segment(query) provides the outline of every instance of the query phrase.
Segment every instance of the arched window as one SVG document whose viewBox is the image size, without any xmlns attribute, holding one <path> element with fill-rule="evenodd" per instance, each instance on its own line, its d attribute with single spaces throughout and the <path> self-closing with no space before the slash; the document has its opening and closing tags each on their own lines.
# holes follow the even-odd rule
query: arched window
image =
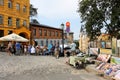
<svg viewBox="0 0 120 80">
<path fill-rule="evenodd" d="M 12 1 L 10 0 L 8 0 L 8 8 L 12 8 Z"/>
</svg>

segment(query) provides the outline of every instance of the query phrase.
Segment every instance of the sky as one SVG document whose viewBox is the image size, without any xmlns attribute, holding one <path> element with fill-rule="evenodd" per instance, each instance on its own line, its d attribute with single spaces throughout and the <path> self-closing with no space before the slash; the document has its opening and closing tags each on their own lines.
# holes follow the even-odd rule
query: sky
<svg viewBox="0 0 120 80">
<path fill-rule="evenodd" d="M 30 0 L 30 4 L 34 4 L 32 5 L 39 10 L 36 11 L 38 11 L 38 15 L 33 18 L 36 18 L 39 22 L 41 24 L 47 25 L 53 27 L 60 28 L 60 26 L 63 22 L 64 25 L 67 23 L 65 22 L 70 22 L 70 31 L 74 33 L 74 40 L 78 40 L 79 38 L 81 23 L 80 24 L 81 20 L 79 14 L 77 11 L 78 9 L 78 0 Z M 66 26 L 63 27 L 65 27 L 66 30 Z"/>
</svg>

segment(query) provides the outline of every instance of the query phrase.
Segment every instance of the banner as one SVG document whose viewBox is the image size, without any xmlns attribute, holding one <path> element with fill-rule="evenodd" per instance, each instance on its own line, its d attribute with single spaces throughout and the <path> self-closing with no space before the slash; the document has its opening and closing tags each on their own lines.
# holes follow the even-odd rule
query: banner
<svg viewBox="0 0 120 80">
<path fill-rule="evenodd" d="M 106 49 L 100 48 L 100 54 L 112 54 L 112 49 Z"/>
<path fill-rule="evenodd" d="M 116 38 L 112 38 L 112 54 L 115 54 L 116 52 L 116 51 L 117 45 L 116 47 L 117 43 L 116 45 L 117 41 Z"/>
<path fill-rule="evenodd" d="M 89 51 L 90 49 L 89 54 L 98 55 L 99 53 L 99 48 L 90 48 Z"/>
<path fill-rule="evenodd" d="M 117 40 L 117 47 L 120 47 L 120 40 Z"/>
<path fill-rule="evenodd" d="M 120 64 L 120 58 L 118 57 L 113 57 L 112 55 L 111 59 L 111 63 L 114 64 Z"/>
</svg>

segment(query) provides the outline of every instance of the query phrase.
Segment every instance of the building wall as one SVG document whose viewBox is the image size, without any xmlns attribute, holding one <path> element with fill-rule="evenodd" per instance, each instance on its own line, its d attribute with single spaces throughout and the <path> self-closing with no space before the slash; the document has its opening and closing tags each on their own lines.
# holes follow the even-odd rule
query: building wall
<svg viewBox="0 0 120 80">
<path fill-rule="evenodd" d="M 74 36 L 73 38 L 73 32 L 69 32 L 71 33 L 66 34 L 68 33 L 64 33 L 65 39 L 65 40 L 66 45 L 68 43 L 72 43 L 73 41 Z"/>
<path fill-rule="evenodd" d="M 47 42 L 49 44 L 51 42 L 54 44 L 58 42 L 59 42 L 60 45 L 62 42 L 62 29 L 54 28 L 45 26 L 41 25 L 43 26 L 39 25 L 35 25 L 31 24 L 30 31 L 31 29 L 31 39 L 37 41 L 38 44 L 43 46 L 47 45 Z M 42 35 L 40 35 L 40 30 L 42 30 Z M 47 35 L 45 35 L 44 31 L 47 31 Z M 51 31 L 51 35 L 50 37 L 50 33 Z M 57 31 L 58 35 L 56 33 Z M 35 33 L 37 34 L 34 34 Z M 42 45 L 42 43 L 43 43 L 43 44 Z"/>
<path fill-rule="evenodd" d="M 0 5 L 0 15 L 4 16 L 3 17 L 3 24 L 0 24 L 0 30 L 4 30 L 4 35 L 2 36 L 7 35 L 8 35 L 8 32 L 9 30 L 18 34 L 23 33 L 25 33 L 27 38 L 30 38 L 29 23 L 29 12 L 30 6 L 29 8 L 30 4 L 30 1 L 28 0 L 23 0 L 25 1 L 21 0 L 11 0 L 9 1 L 12 1 L 12 8 L 8 8 L 8 2 L 9 0 L 2 0 L 4 1 L 4 4 L 2 5 Z M 12 19 L 12 25 L 10 26 L 8 26 L 8 17 L 11 17 Z M 19 18 L 20 22 L 20 26 L 18 27 L 16 27 L 16 19 Z M 16 7 L 17 4 L 21 5 L 20 6 L 20 10 L 17 10 Z M 23 26 L 23 21 L 26 21 L 26 26 Z M 26 12 L 23 11 L 23 7 L 25 6 L 26 8 Z M 23 27 L 25 28 L 22 28 Z"/>
<path fill-rule="evenodd" d="M 79 48 L 82 52 L 86 53 L 87 50 L 89 45 L 89 39 L 86 34 L 81 32 L 80 35 L 79 44 Z"/>
</svg>

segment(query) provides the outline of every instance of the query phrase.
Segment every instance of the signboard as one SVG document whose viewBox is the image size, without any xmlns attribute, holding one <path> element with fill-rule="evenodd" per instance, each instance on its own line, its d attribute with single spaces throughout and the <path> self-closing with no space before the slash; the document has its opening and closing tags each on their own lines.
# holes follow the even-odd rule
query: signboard
<svg viewBox="0 0 120 80">
<path fill-rule="evenodd" d="M 120 47 L 120 40 L 117 40 L 117 47 Z"/>
<path fill-rule="evenodd" d="M 66 32 L 69 33 L 70 31 L 70 22 L 66 22 Z"/>
<path fill-rule="evenodd" d="M 112 49 L 106 49 L 100 48 L 100 54 L 112 54 Z"/>
<path fill-rule="evenodd" d="M 116 46 L 117 48 L 116 44 L 117 46 L 117 42 L 116 38 L 112 38 L 112 54 L 115 54 L 116 52 Z"/>
</svg>

